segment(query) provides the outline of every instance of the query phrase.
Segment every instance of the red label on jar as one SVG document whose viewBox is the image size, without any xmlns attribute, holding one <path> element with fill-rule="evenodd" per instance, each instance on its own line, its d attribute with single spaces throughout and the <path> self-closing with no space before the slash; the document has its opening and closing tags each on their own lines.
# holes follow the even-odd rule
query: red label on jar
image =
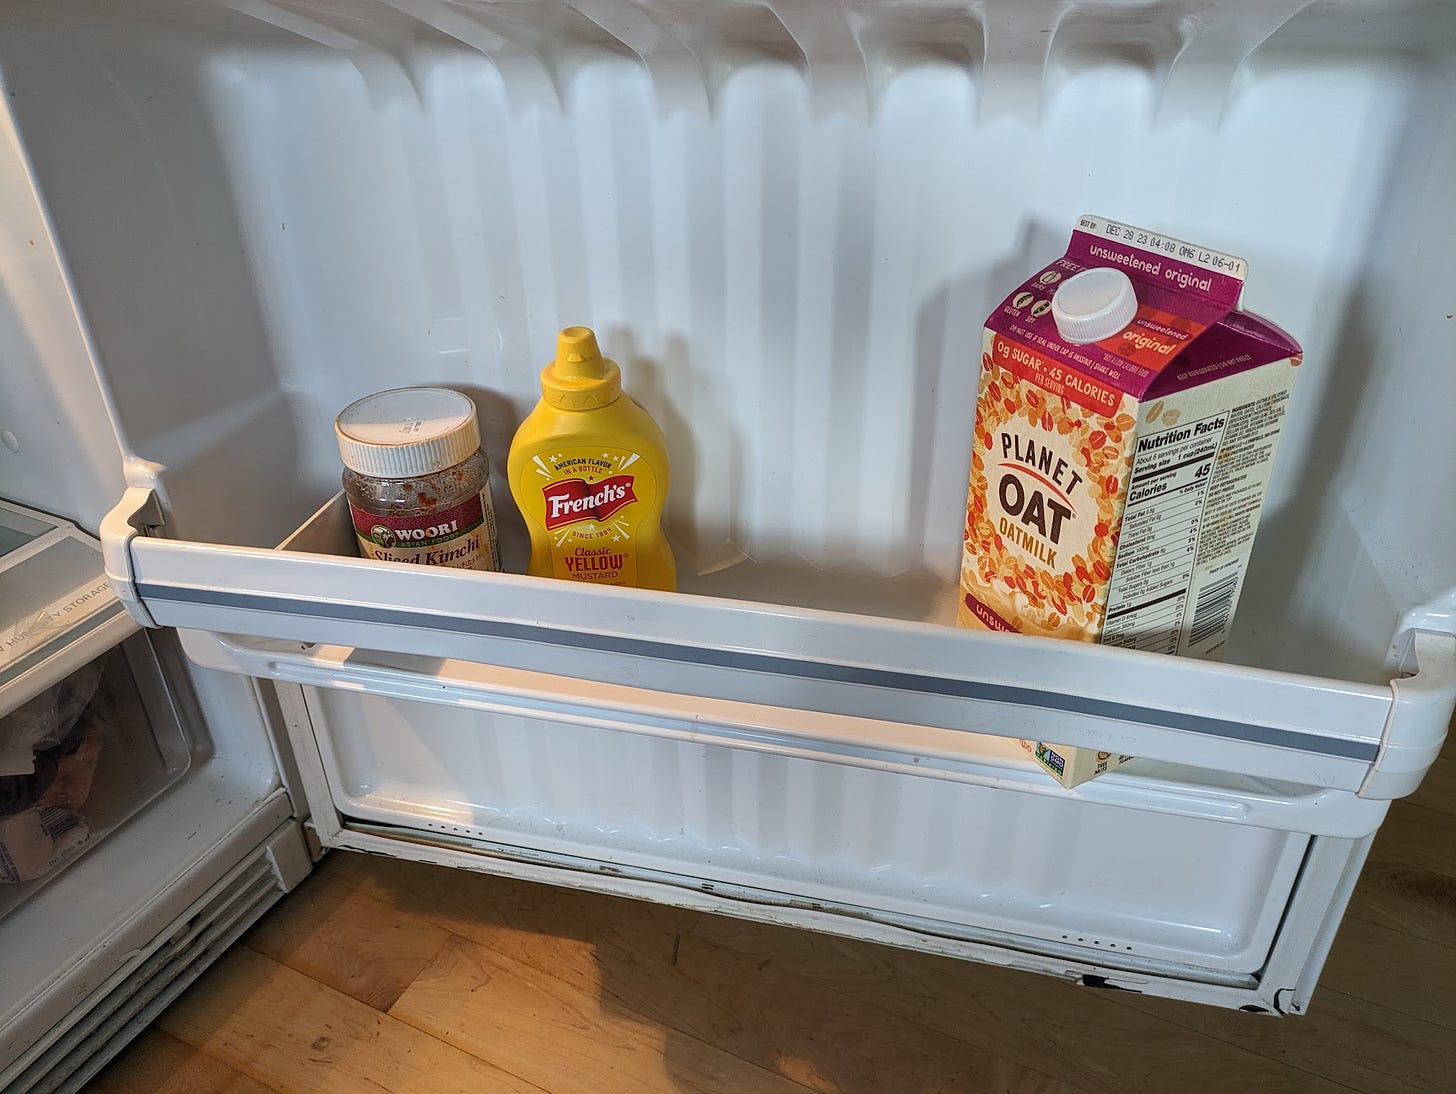
<svg viewBox="0 0 1456 1094">
<path fill-rule="evenodd" d="M 365 557 L 376 560 L 483 570 L 499 569 L 488 488 L 457 506 L 429 513 L 404 516 L 388 516 L 369 513 L 350 503 L 350 509 L 361 552 Z"/>
</svg>

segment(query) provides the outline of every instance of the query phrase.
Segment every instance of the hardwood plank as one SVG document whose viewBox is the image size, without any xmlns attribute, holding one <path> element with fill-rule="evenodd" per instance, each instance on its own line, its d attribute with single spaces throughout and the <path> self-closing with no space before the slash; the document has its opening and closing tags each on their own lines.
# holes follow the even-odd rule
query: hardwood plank
<svg viewBox="0 0 1456 1094">
<path fill-rule="evenodd" d="M 1456 880 L 1431 870 L 1394 863 L 1374 861 L 1368 863 L 1351 901 L 1347 917 L 1379 924 L 1446 948 L 1456 946 Z"/>
<path fill-rule="evenodd" d="M 593 894 L 586 891 L 512 880 L 465 870 L 446 868 L 370 855 L 345 852 L 336 857 L 348 860 L 349 875 L 358 892 L 377 900 L 403 915 L 417 916 L 462 937 L 480 941 L 488 938 L 478 932 L 498 928 L 591 941 L 598 926 L 589 909 L 616 905 L 629 910 L 631 920 L 669 933 L 687 931 L 703 914 L 695 910 Z"/>
<path fill-rule="evenodd" d="M 170 1035 L 155 1025 L 145 1031 L 86 1086 L 87 1094 L 126 1094 L 144 1090 L 152 1094 L 268 1094 L 272 1089 L 218 1059 Z"/>
<path fill-rule="evenodd" d="M 161 1029 L 275 1089 L 352 1092 L 369 1089 L 436 1094 L 443 1091 L 538 1091 L 531 1084 L 473 1057 L 245 947 L 235 947 L 160 1018 Z"/>
<path fill-rule="evenodd" d="M 1326 992 L 1338 992 L 1456 1031 L 1456 948 L 1437 945 L 1417 936 L 1349 915 L 1340 928 L 1312 1003 L 1316 1010 L 1322 1007 Z"/>
<path fill-rule="evenodd" d="M 675 1025 L 721 1036 L 722 1023 L 714 1011 L 725 1010 L 739 1020 L 732 1030 L 735 1045 L 762 1041 L 754 1050 L 770 1055 L 785 1074 L 811 1076 L 818 1081 L 805 1083 L 820 1091 L 858 1090 L 891 1093 L 908 1090 L 991 1090 L 1032 1094 L 1063 1094 L 1084 1089 L 966 1039 L 959 1030 L 939 1029 L 881 1007 L 875 994 L 826 993 L 773 960 L 749 962 L 742 955 L 690 934 L 680 939 L 677 967 L 693 987 L 678 994 Z M 752 1021 L 759 1025 L 752 1040 L 743 1037 Z"/>
<path fill-rule="evenodd" d="M 571 977 L 555 976 L 463 939 L 453 938 L 397 1001 L 390 1014 L 440 1039 L 557 1094 L 683 1090 L 765 1092 L 802 1092 L 802 1086 L 712 1045 L 643 1020 L 604 999 L 595 988 L 585 989 Z"/>
<path fill-rule="evenodd" d="M 1436 760 L 1415 793 L 1404 801 L 1450 815 L 1456 816 L 1456 754 L 1442 756 Z M 1448 734 L 1447 747 L 1448 751 L 1456 740 L 1456 734 Z"/>
<path fill-rule="evenodd" d="M 1456 817 L 1404 801 L 1394 803 L 1386 820 L 1378 832 L 1362 877 L 1351 900 L 1348 916 L 1383 925 L 1443 947 L 1456 948 Z"/>
<path fill-rule="evenodd" d="M 1122 1006 L 1165 1017 L 1201 1034 L 1244 1048 L 1332 1081 L 1345 1082 L 1362 1091 L 1425 1091 L 1449 1089 L 1446 1076 L 1434 1063 L 1446 1060 L 1456 1048 L 1456 1037 L 1451 1030 L 1336 991 L 1316 992 L 1307 1015 L 1292 1019 L 1255 1016 L 1176 1001 L 1132 996 L 1117 1000 Z"/>
<path fill-rule="evenodd" d="M 402 970 L 375 981 L 364 973 L 367 950 L 390 923 L 445 941 L 386 1014 L 244 948 L 208 973 L 134 1050 L 159 1062 L 124 1058 L 104 1075 L 110 1091 L 166 1089 L 162 1078 L 179 1070 L 189 1091 L 231 1081 L 293 1089 L 512 1089 L 593 1090 L 1037 1091 L 1445 1091 L 1444 1062 L 1456 1047 L 1452 951 L 1390 924 L 1352 916 L 1341 930 L 1309 1017 L 1281 1020 L 1076 987 L 1054 979 L 684 910 L 352 854 L 335 854 L 318 877 L 273 910 L 255 937 L 309 959 L 311 967 L 366 996 L 406 977 Z M 1372 855 L 1372 870 L 1399 869 L 1446 881 L 1450 849 L 1427 851 L 1423 841 L 1446 840 L 1448 815 L 1406 801 L 1397 803 Z M 274 925 L 297 915 L 304 925 Z"/>
<path fill-rule="evenodd" d="M 824 936 L 794 929 L 744 923 L 721 917 L 703 916 L 693 935 L 749 958 L 749 967 L 791 969 L 809 991 L 834 997 L 866 997 L 895 1014 L 912 1017 L 937 1030 L 1092 1092 L 1191 1090 L 1214 1092 L 1343 1090 L 1347 1088 L 1237 1046 L 1221 1042 L 1169 1019 L 1117 1005 L 1117 1000 L 1132 993 L 1095 991 L 1049 977 Z"/>
<path fill-rule="evenodd" d="M 742 958 L 710 984 L 686 956 L 690 929 L 702 916 L 698 912 L 453 871 L 363 862 L 355 868 L 369 879 L 358 890 L 401 902 L 423 898 L 435 923 L 447 923 L 453 932 L 542 975 L 564 980 L 580 991 L 596 993 L 620 1010 L 723 1048 L 744 1059 L 818 1090 L 924 1090 L 965 1088 L 1046 1092 L 1075 1090 L 1039 1072 L 873 1005 L 872 998 L 825 997 L 809 986 L 746 966 Z M 782 1012 L 784 999 L 796 1000 L 791 1022 Z"/>
<path fill-rule="evenodd" d="M 428 965 L 448 937 L 448 932 L 422 918 L 403 916 L 368 893 L 359 891 L 361 877 L 343 861 L 353 856 L 335 855 L 324 861 L 319 871 L 289 896 L 287 916 L 268 916 L 245 938 L 245 944 L 260 953 L 378 1010 L 387 1011 L 416 976 Z"/>
<path fill-rule="evenodd" d="M 353 865 L 364 877 L 360 890 L 429 916 L 438 925 L 520 962 L 550 971 L 578 968 L 588 945 L 602 970 L 603 988 L 633 1010 L 770 1065 L 778 1058 L 805 1060 L 800 1082 L 841 1081 L 854 1090 L 853 1069 L 893 1076 L 911 1064 L 894 1050 L 896 1036 L 920 1053 L 934 1039 L 938 1059 L 954 1059 L 961 1069 L 952 1087 L 986 1069 L 971 1088 L 995 1089 L 996 1073 L 1017 1074 L 1016 1082 L 1062 1082 L 1086 1091 L 1170 1088 L 1289 1091 L 1332 1089 L 1310 1075 L 1195 1034 L 1170 1022 L 1109 1005 L 1105 996 L 1047 978 L 657 905 L 408 864 L 363 860 Z M 689 978 L 692 991 L 660 982 L 664 974 Z M 699 948 L 693 939 L 720 947 L 721 957 Z M 878 1052 L 884 1055 L 879 1068 L 863 1062 Z M 678 964 L 672 967 L 673 939 L 677 938 Z M 817 1009 L 829 999 L 836 1013 Z"/>
<path fill-rule="evenodd" d="M 1374 859 L 1420 866 L 1447 877 L 1456 878 L 1456 815 L 1424 807 L 1407 799 L 1394 802 L 1376 837 L 1371 854 Z"/>
</svg>

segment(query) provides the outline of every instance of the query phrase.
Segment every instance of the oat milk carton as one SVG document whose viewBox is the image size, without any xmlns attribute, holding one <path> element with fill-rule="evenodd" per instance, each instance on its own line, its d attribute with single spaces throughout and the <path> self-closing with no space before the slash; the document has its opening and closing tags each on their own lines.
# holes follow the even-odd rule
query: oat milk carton
<svg viewBox="0 0 1456 1094">
<path fill-rule="evenodd" d="M 1203 658 L 1221 656 L 1241 585 L 1301 351 L 1293 339 L 1266 320 L 1235 309 L 1246 272 L 1245 261 L 1102 218 L 1081 216 L 1066 254 L 1015 289 L 988 319 L 984 333 L 958 612 L 961 626 L 1068 638 Z M 1131 757 L 1023 741 L 1050 772 L 1068 787 L 1116 767 Z"/>
</svg>

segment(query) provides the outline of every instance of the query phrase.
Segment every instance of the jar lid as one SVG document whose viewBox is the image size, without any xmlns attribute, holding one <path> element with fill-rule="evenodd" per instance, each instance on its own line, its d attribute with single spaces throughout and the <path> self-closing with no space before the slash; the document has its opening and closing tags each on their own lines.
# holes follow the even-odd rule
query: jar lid
<svg viewBox="0 0 1456 1094">
<path fill-rule="evenodd" d="M 470 457 L 481 446 L 476 408 L 472 400 L 460 392 L 445 388 L 412 387 L 387 390 L 363 397 L 346 407 L 336 419 L 335 427 L 340 456 L 345 466 L 359 474 L 381 478 L 405 478 L 442 471 Z"/>
</svg>

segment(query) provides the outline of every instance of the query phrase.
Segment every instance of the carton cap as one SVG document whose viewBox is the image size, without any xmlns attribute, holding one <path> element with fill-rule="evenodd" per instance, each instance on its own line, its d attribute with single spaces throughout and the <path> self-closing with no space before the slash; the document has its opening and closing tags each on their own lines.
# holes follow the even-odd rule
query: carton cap
<svg viewBox="0 0 1456 1094">
<path fill-rule="evenodd" d="M 1051 311 L 1061 338 L 1070 344 L 1083 344 L 1097 342 L 1116 334 L 1127 326 L 1136 316 L 1138 306 L 1132 280 L 1120 270 L 1109 267 L 1097 267 L 1082 271 L 1063 282 L 1052 298 Z"/>
</svg>

